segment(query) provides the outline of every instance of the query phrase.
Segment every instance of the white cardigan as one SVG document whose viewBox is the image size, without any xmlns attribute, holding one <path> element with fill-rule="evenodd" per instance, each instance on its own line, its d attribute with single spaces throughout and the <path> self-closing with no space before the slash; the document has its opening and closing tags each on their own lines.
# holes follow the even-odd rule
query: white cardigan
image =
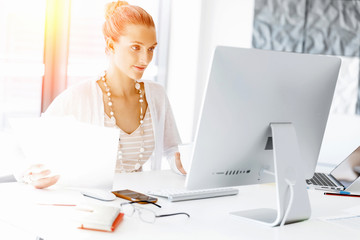
<svg viewBox="0 0 360 240">
<path fill-rule="evenodd" d="M 168 98 L 164 89 L 160 84 L 150 81 L 144 81 L 145 93 L 152 119 L 155 142 L 155 146 L 154 151 L 151 157 L 151 170 L 159 170 L 161 167 L 162 156 L 166 157 L 172 170 L 181 175 L 175 164 L 175 154 L 178 150 L 178 145 L 182 143 L 177 128 Z M 88 80 L 70 87 L 59 95 L 54 100 L 42 116 L 61 116 L 72 115 L 78 120 L 84 122 L 101 126 L 104 126 L 104 115 L 103 94 L 101 89 L 95 80 Z"/>
</svg>

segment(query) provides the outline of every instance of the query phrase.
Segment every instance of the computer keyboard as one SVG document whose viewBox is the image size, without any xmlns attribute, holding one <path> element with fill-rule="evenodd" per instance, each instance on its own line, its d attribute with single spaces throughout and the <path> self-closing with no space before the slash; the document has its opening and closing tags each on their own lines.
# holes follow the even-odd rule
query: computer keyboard
<svg viewBox="0 0 360 240">
<path fill-rule="evenodd" d="M 307 184 L 312 185 L 332 186 L 337 186 L 329 180 L 326 174 L 322 173 L 315 172 L 313 178 L 309 179 L 306 180 Z"/>
<path fill-rule="evenodd" d="M 234 188 L 216 188 L 214 189 L 190 190 L 172 189 L 165 189 L 152 191 L 148 191 L 148 194 L 154 196 L 167 198 L 170 202 L 182 201 L 200 199 L 216 197 L 235 195 L 239 193 L 238 189 Z"/>
</svg>

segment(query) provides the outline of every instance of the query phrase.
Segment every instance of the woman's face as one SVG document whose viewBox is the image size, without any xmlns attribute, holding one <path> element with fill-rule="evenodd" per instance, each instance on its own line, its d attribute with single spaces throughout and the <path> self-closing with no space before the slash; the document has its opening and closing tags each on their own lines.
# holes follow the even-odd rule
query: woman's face
<svg viewBox="0 0 360 240">
<path fill-rule="evenodd" d="M 118 71 L 132 79 L 136 80 L 141 79 L 143 74 L 145 70 L 152 60 L 154 51 L 157 44 L 155 28 L 142 25 L 128 25 L 125 30 L 125 34 L 120 37 L 117 42 L 113 43 L 112 59 L 114 64 Z"/>
</svg>

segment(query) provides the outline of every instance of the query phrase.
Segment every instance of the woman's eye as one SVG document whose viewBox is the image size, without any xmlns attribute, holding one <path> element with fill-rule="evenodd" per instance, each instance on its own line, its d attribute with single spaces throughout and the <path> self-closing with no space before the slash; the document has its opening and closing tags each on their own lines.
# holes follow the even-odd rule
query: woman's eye
<svg viewBox="0 0 360 240">
<path fill-rule="evenodd" d="M 134 45 L 136 46 L 131 46 L 132 50 L 139 50 L 140 48 L 141 47 Z"/>
<path fill-rule="evenodd" d="M 155 47 L 152 47 L 148 49 L 151 53 L 152 52 L 155 50 Z"/>
</svg>

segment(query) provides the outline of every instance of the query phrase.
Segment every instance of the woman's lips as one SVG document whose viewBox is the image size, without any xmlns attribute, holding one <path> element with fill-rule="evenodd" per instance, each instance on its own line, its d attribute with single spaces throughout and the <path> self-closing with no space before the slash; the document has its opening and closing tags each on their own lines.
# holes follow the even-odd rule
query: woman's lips
<svg viewBox="0 0 360 240">
<path fill-rule="evenodd" d="M 134 68 L 138 71 L 139 71 L 143 72 L 146 68 L 147 67 L 137 66 L 133 66 L 133 68 Z"/>
</svg>

